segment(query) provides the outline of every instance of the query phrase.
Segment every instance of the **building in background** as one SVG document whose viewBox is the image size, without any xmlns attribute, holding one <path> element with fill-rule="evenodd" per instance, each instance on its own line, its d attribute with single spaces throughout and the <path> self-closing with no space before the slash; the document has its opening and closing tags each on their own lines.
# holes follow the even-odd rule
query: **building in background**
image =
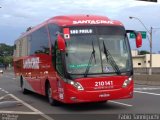
<svg viewBox="0 0 160 120">
<path fill-rule="evenodd" d="M 136 68 L 149 68 L 150 66 L 150 54 L 140 55 L 138 55 L 138 50 L 132 50 L 133 67 Z M 160 54 L 152 54 L 152 66 L 153 68 L 157 68 L 160 67 Z"/>
</svg>

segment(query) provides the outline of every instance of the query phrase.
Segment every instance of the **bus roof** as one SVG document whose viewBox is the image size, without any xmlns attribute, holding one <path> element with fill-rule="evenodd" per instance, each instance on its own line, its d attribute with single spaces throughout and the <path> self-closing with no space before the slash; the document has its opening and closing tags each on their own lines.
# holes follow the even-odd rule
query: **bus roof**
<svg viewBox="0 0 160 120">
<path fill-rule="evenodd" d="M 50 23 L 54 23 L 59 25 L 60 26 L 72 26 L 77 25 L 75 26 L 79 25 L 81 26 L 82 25 L 118 25 L 122 26 L 123 25 L 122 23 L 118 21 L 112 20 L 105 16 L 89 15 L 70 15 L 66 16 L 57 16 L 52 18 L 47 21 Z"/>
<path fill-rule="evenodd" d="M 51 23 L 57 24 L 59 26 L 77 26 L 92 25 L 104 25 L 109 26 L 107 25 L 119 26 L 123 26 L 123 25 L 120 21 L 114 20 L 112 20 L 105 16 L 93 15 L 67 15 L 65 16 L 57 16 L 53 17 L 38 25 L 32 28 L 30 28 L 32 29 L 28 31 L 20 36 L 20 38 L 21 38 L 33 32 L 34 31 L 35 31 L 45 25 Z"/>
</svg>

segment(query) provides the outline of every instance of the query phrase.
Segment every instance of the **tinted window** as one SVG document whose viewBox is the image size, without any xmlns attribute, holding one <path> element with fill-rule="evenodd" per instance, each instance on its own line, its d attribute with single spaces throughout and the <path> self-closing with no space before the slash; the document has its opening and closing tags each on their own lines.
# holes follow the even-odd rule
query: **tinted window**
<svg viewBox="0 0 160 120">
<path fill-rule="evenodd" d="M 53 24 L 49 24 L 48 28 L 49 26 L 49 31 L 51 39 L 52 46 L 56 45 L 55 44 L 55 42 L 57 38 L 57 34 L 60 30 L 60 29 L 57 25 Z"/>
<path fill-rule="evenodd" d="M 42 53 L 49 54 L 49 44 L 47 31 L 45 27 L 44 27 L 42 28 L 41 28 L 38 30 L 32 33 L 31 36 L 30 46 L 31 50 L 30 48 L 30 54 L 35 54 Z"/>
<path fill-rule="evenodd" d="M 64 71 L 63 73 L 64 68 L 63 70 L 62 58 L 61 54 L 59 50 L 56 50 L 56 68 L 58 72 L 61 76 L 64 76 Z"/>
<path fill-rule="evenodd" d="M 53 65 L 56 66 L 56 53 L 57 47 L 56 43 L 57 37 L 57 33 L 60 32 L 60 28 L 58 26 L 54 24 L 49 24 L 48 27 L 49 27 L 49 31 L 51 40 L 52 50 L 52 57 Z M 58 57 L 57 59 L 59 59 Z"/>
</svg>

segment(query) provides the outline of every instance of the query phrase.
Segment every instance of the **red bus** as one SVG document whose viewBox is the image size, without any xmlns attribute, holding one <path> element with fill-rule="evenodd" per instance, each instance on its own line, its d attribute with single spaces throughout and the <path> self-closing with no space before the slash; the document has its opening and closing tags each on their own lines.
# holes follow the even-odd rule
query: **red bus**
<svg viewBox="0 0 160 120">
<path fill-rule="evenodd" d="M 22 89 L 23 93 L 25 93 L 29 90 L 48 97 L 49 103 L 53 105 L 58 105 L 60 102 L 65 103 L 96 102 L 104 102 L 108 100 L 119 99 L 125 99 L 133 97 L 133 89 L 134 83 L 132 78 L 133 72 L 131 53 L 129 42 L 127 35 L 127 33 L 134 33 L 136 37 L 136 43 L 137 47 L 140 47 L 142 43 L 142 39 L 141 34 L 135 31 L 131 30 L 126 30 L 121 22 L 114 20 L 108 19 L 110 18 L 104 16 L 86 15 L 69 15 L 67 16 L 57 16 L 50 19 L 37 26 L 32 28 L 22 35 L 15 41 L 14 62 L 14 70 L 16 75 L 20 77 L 20 85 Z"/>
</svg>

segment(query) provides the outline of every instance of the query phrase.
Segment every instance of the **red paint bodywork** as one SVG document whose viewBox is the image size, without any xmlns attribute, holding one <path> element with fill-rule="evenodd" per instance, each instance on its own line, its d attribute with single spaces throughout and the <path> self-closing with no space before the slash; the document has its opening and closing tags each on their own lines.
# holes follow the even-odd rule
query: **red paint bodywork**
<svg viewBox="0 0 160 120">
<path fill-rule="evenodd" d="M 57 100 L 66 103 L 88 102 L 104 101 L 106 100 L 119 99 L 132 98 L 133 96 L 133 79 L 131 82 L 126 88 L 122 88 L 122 86 L 125 80 L 129 78 L 129 76 L 107 76 L 103 77 L 100 75 L 97 77 L 89 78 L 91 77 L 75 79 L 74 81 L 78 82 L 83 86 L 84 90 L 80 91 L 78 90 L 73 86 L 64 81 L 60 76 L 55 69 L 55 68 L 52 63 L 52 57 L 51 53 L 49 55 L 41 54 L 34 55 L 17 58 L 14 58 L 14 70 L 16 75 L 21 76 L 28 82 L 34 92 L 38 93 L 42 95 L 46 95 L 45 90 L 45 85 L 47 81 L 49 82 L 52 89 L 53 94 L 52 97 Z M 108 18 L 103 16 L 83 15 L 74 15 L 72 16 L 60 16 L 54 17 L 35 27 L 28 32 L 24 34 L 19 38 L 21 38 L 35 31 L 39 28 L 43 26 L 47 26 L 49 23 L 53 23 L 58 25 L 59 26 L 81 26 L 85 25 L 86 26 L 91 24 L 73 24 L 73 21 L 80 20 L 101 20 L 112 21 L 113 24 L 100 24 L 98 25 L 107 26 L 111 25 L 118 26 L 123 26 L 121 22 L 117 21 L 113 21 Z M 39 69 L 24 69 L 23 67 L 23 61 L 29 58 L 35 58 L 33 57 L 38 57 L 40 61 L 39 64 Z M 95 89 L 95 82 L 98 81 L 113 81 L 113 87 L 111 88 L 100 87 Z M 101 94 L 107 94 L 107 96 L 105 97 L 100 97 Z M 63 94 L 63 99 L 61 98 L 60 100 L 60 94 Z M 50 47 L 50 52 L 51 52 L 51 48 Z M 70 99 L 73 98 L 75 99 Z"/>
<path fill-rule="evenodd" d="M 65 103 L 82 102 L 95 102 L 108 100 L 121 99 L 132 98 L 133 96 L 133 80 L 127 88 L 122 88 L 123 83 L 126 78 L 129 78 L 126 76 L 111 76 L 109 77 L 105 77 L 89 78 L 85 78 L 77 79 L 76 81 L 80 83 L 84 87 L 84 91 L 79 91 L 74 88 L 74 87 L 68 84 L 64 84 L 65 89 L 64 93 L 65 101 L 64 101 Z M 97 81 L 107 81 L 111 80 L 115 83 L 114 84 L 113 88 L 103 88 L 95 90 L 94 88 L 96 80 Z M 109 96 L 103 97 L 98 97 L 102 94 L 109 94 Z M 71 97 L 75 97 L 76 98 L 75 100 L 71 100 Z"/>
</svg>

